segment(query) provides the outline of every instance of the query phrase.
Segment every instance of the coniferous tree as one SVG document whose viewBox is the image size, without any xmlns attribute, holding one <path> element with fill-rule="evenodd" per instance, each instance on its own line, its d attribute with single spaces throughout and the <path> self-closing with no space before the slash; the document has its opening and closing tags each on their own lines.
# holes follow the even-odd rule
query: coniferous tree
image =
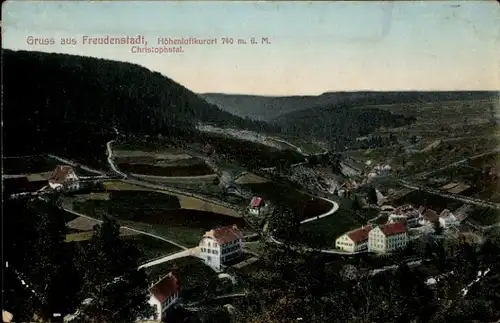
<svg viewBox="0 0 500 323">
<path fill-rule="evenodd" d="M 154 316 L 154 309 L 147 303 L 148 297 L 148 284 L 144 270 L 138 270 L 140 253 L 136 247 L 120 238 L 119 227 L 116 222 L 105 216 L 102 224 L 96 226 L 94 235 L 90 241 L 88 246 L 83 249 L 78 260 L 79 267 L 84 282 L 82 290 L 82 295 L 87 301 L 80 306 L 80 314 L 76 317 L 79 322 L 111 323 L 116 322 L 135 322 L 140 318 L 148 318 Z"/>
</svg>

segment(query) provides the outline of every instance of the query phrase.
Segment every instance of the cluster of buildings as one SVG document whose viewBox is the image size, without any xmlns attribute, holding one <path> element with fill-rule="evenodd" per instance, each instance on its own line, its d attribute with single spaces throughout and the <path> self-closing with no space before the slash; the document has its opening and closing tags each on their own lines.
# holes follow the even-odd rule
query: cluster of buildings
<svg viewBox="0 0 500 323">
<path fill-rule="evenodd" d="M 366 170 L 366 175 L 369 179 L 372 178 L 376 177 L 382 174 L 385 174 L 391 171 L 392 171 L 392 167 L 388 164 L 378 164 L 369 169 Z M 371 165 L 371 161 L 367 161 L 367 166 L 369 166 Z"/>
<path fill-rule="evenodd" d="M 351 231 L 343 235 L 336 240 L 336 248 L 349 252 L 357 252 L 366 251 L 378 253 L 387 253 L 406 247 L 408 240 L 407 228 L 405 223 L 401 222 L 397 222 L 376 226 L 368 225 Z"/>
<path fill-rule="evenodd" d="M 421 206 L 417 209 L 410 205 L 405 205 L 397 208 L 389 214 L 388 223 L 401 222 L 406 223 L 408 227 L 413 228 L 420 226 L 439 224 L 443 229 L 447 229 L 459 226 L 462 219 L 458 216 L 454 215 L 450 210 L 446 209 L 439 213 L 429 208 Z"/>
<path fill-rule="evenodd" d="M 229 262 L 238 258 L 243 253 L 243 232 L 235 225 L 216 228 L 206 232 L 200 241 L 199 246 L 200 251 L 199 256 L 206 264 L 218 272 L 224 268 Z M 150 321 L 162 322 L 167 314 L 169 309 L 178 301 L 180 292 L 180 282 L 178 277 L 174 273 L 170 272 L 168 274 L 155 283 L 150 286 L 149 291 L 150 297 L 149 304 L 155 308 L 156 318 L 151 317 Z"/>
<path fill-rule="evenodd" d="M 347 198 L 351 197 L 351 192 L 359 187 L 359 185 L 356 181 L 352 180 L 347 180 L 338 187 L 337 191 L 337 195 L 341 197 L 345 197 Z"/>
<path fill-rule="evenodd" d="M 408 229 L 422 226 L 429 226 L 439 224 L 443 229 L 447 229 L 459 226 L 462 219 L 460 216 L 455 216 L 452 212 L 447 209 L 443 210 L 440 214 L 433 210 L 422 206 L 417 209 L 410 205 L 403 205 L 391 211 L 388 217 L 386 224 L 374 226 L 370 225 L 364 226 L 346 233 L 338 238 L 335 243 L 336 248 L 349 252 L 358 252 L 365 251 L 379 253 L 388 253 L 405 247 L 408 243 Z"/>
</svg>

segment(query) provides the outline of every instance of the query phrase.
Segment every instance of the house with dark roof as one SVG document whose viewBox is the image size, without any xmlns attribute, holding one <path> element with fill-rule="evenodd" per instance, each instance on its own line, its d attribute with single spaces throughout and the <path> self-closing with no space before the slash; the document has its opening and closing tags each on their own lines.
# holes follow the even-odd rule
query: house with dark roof
<svg viewBox="0 0 500 323">
<path fill-rule="evenodd" d="M 209 266 L 218 271 L 222 270 L 224 264 L 235 258 L 239 257 L 241 255 L 243 248 L 243 232 L 235 225 L 230 226 L 220 227 L 206 232 L 199 244 L 200 252 L 200 256 L 205 262 Z"/>
<path fill-rule="evenodd" d="M 150 298 L 148 302 L 155 309 L 156 317 L 149 319 L 157 322 L 161 322 L 166 316 L 167 311 L 171 306 L 175 304 L 179 297 L 180 287 L 179 281 L 176 276 L 171 273 L 169 273 L 149 288 Z"/>
<path fill-rule="evenodd" d="M 80 186 L 79 179 L 74 170 L 73 167 L 66 165 L 59 165 L 51 174 L 48 180 L 49 187 L 55 190 L 63 190 L 63 189 L 71 191 L 78 190 Z"/>
<path fill-rule="evenodd" d="M 435 223 L 439 222 L 439 217 L 436 211 L 435 211 L 431 209 L 425 208 L 420 217 L 419 222 L 420 225 L 431 225 Z"/>
<path fill-rule="evenodd" d="M 362 251 L 367 249 L 368 245 L 368 239 L 369 233 L 372 229 L 372 225 L 368 225 L 351 231 L 343 235 L 336 239 L 335 246 L 339 249 L 350 252 L 357 252 Z"/>
<path fill-rule="evenodd" d="M 390 252 L 406 247 L 408 240 L 407 228 L 406 223 L 402 222 L 396 222 L 378 226 L 369 232 L 368 243 L 368 250 L 371 252 L 382 253 L 386 253 Z"/>
<path fill-rule="evenodd" d="M 258 216 L 265 210 L 266 206 L 265 200 L 261 197 L 253 197 L 250 203 L 249 208 L 249 213 L 252 215 Z"/>
</svg>

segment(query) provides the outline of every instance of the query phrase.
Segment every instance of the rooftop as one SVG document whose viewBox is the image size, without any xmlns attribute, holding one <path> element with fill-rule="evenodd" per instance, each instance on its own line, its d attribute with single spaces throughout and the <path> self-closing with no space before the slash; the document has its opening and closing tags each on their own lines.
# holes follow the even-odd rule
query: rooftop
<svg viewBox="0 0 500 323">
<path fill-rule="evenodd" d="M 264 199 L 261 197 L 253 197 L 251 201 L 250 206 L 253 208 L 257 208 L 263 206 L 264 202 Z"/>
<path fill-rule="evenodd" d="M 353 242 L 358 243 L 369 239 L 368 238 L 369 232 L 374 228 L 370 225 L 367 226 L 363 227 L 354 230 L 347 233 L 347 235 Z"/>
<path fill-rule="evenodd" d="M 169 273 L 154 285 L 150 289 L 150 293 L 162 304 L 166 299 L 174 294 L 179 292 L 180 288 L 178 279 L 171 273 Z"/>
<path fill-rule="evenodd" d="M 438 215 L 434 210 L 430 209 L 426 209 L 424 213 L 422 214 L 423 218 L 427 220 L 428 221 L 432 222 L 437 221 L 439 216 Z"/>
<path fill-rule="evenodd" d="M 219 244 L 223 244 L 237 240 L 243 238 L 243 234 L 239 228 L 235 225 L 230 226 L 220 227 L 206 232 L 205 237 L 211 237 L 215 239 Z"/>
<path fill-rule="evenodd" d="M 60 165 L 56 167 L 56 168 L 52 173 L 49 178 L 49 181 L 54 183 L 63 184 L 65 181 L 68 175 L 73 174 L 74 174 L 74 171 L 72 167 L 67 165 Z"/>
<path fill-rule="evenodd" d="M 391 223 L 378 226 L 385 236 L 391 236 L 397 234 L 403 233 L 407 231 L 406 224 L 402 222 L 394 222 L 396 223 Z"/>
</svg>

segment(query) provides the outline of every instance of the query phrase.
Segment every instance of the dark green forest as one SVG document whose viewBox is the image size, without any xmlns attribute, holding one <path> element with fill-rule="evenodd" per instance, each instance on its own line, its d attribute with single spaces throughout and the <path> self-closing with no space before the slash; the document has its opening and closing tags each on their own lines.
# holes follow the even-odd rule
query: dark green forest
<svg viewBox="0 0 500 323">
<path fill-rule="evenodd" d="M 169 78 L 138 65 L 102 59 L 62 54 L 7 50 L 3 49 L 3 115 L 4 155 L 16 155 L 49 151 L 67 156 L 84 154 L 87 156 L 102 155 L 104 143 L 114 136 L 113 126 L 125 133 L 156 135 L 160 133 L 164 135 L 193 131 L 197 122 L 219 125 L 223 127 L 233 127 L 259 131 L 275 132 L 280 130 L 265 123 L 237 117 L 206 102 L 189 90 Z"/>
<path fill-rule="evenodd" d="M 296 136 L 311 137 L 326 140 L 330 143 L 333 150 L 342 150 L 355 144 L 355 139 L 360 136 L 364 136 L 372 133 L 380 127 L 387 127 L 392 128 L 399 127 L 410 124 L 416 120 L 415 118 L 406 117 L 377 108 L 369 108 L 357 109 L 347 106 L 319 106 L 310 109 L 298 111 L 287 114 L 275 122 L 283 128 L 283 132 Z"/>
</svg>

